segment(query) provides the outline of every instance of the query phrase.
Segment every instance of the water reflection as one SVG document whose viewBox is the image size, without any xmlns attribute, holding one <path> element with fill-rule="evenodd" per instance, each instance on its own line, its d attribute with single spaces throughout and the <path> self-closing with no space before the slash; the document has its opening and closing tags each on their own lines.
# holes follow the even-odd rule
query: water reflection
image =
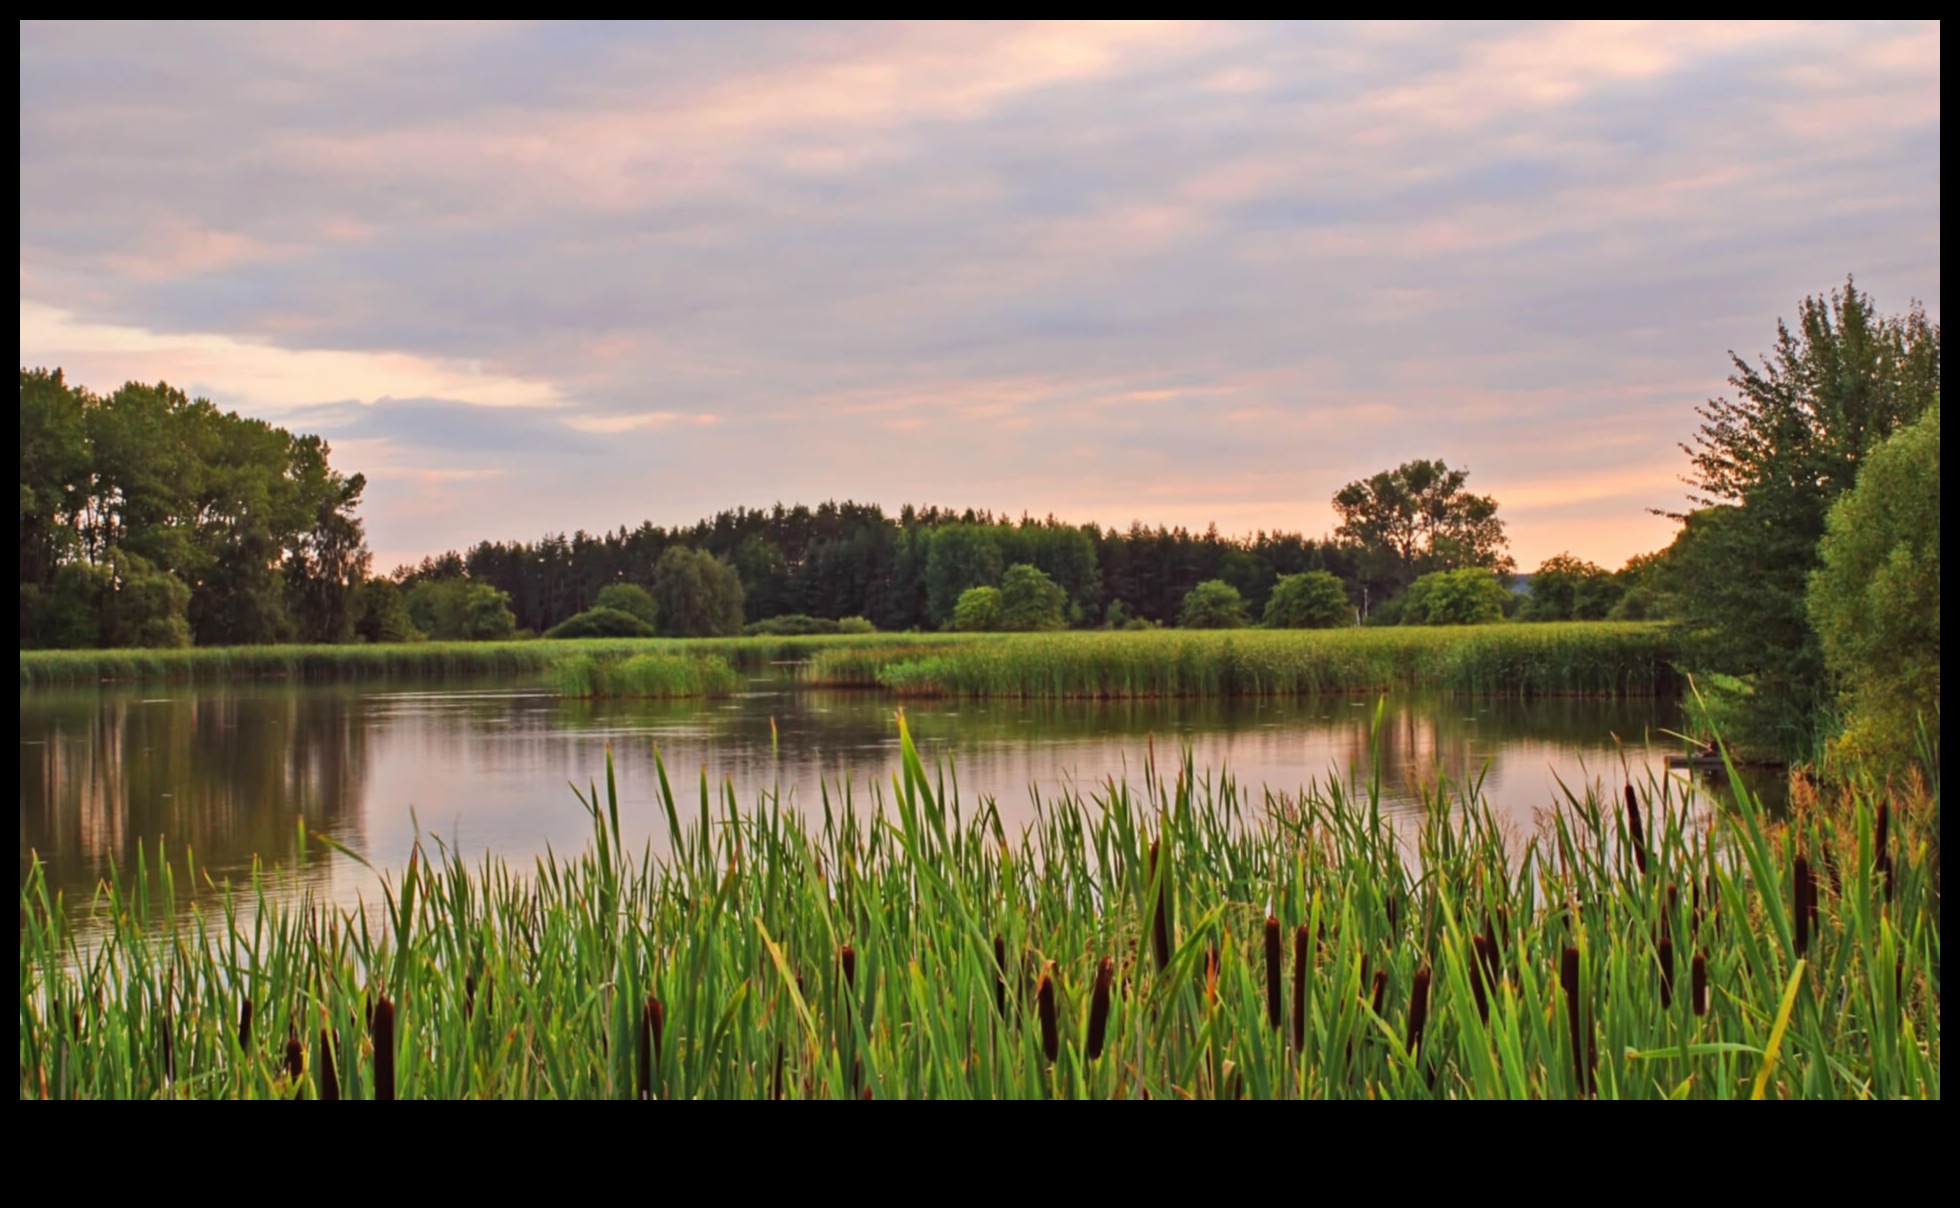
<svg viewBox="0 0 1960 1208">
<path fill-rule="evenodd" d="M 418 831 L 473 853 L 494 850 L 514 861 L 584 845 L 587 822 L 566 786 L 600 779 L 609 746 L 619 769 L 623 822 L 636 846 L 663 834 L 652 753 L 657 743 L 684 802 L 731 779 L 744 804 L 773 784 L 787 801 L 814 808 L 822 787 L 888 785 L 898 746 L 891 700 L 878 694 L 794 691 L 786 682 L 762 677 L 740 698 L 710 702 L 563 702 L 522 685 L 467 690 L 255 685 L 164 691 L 37 692 L 21 696 L 21 871 L 38 851 L 56 888 L 77 899 L 113 870 L 133 869 L 139 845 L 192 848 L 212 876 L 240 878 L 255 861 L 293 867 L 300 821 L 386 867 L 403 861 Z M 1567 786 L 1658 773 L 1674 711 L 1666 702 L 1516 701 L 1404 696 L 1375 700 L 1047 702 L 911 701 L 906 714 L 924 751 L 952 761 L 965 799 L 995 795 L 1007 820 L 1029 817 L 1031 787 L 1048 797 L 1066 783 L 1087 789 L 1111 777 L 1139 779 L 1149 751 L 1166 767 L 1188 747 L 1197 766 L 1287 793 L 1333 776 L 1360 788 L 1378 766 L 1389 808 L 1411 809 L 1426 787 L 1480 783 L 1520 831 Z M 340 902 L 373 887 L 370 873 L 317 843 L 308 845 L 301 877 Z"/>
</svg>

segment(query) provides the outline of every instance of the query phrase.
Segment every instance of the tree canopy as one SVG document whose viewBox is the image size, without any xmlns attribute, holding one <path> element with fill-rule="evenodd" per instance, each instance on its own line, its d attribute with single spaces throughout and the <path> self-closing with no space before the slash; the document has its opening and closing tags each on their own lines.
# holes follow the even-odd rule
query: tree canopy
<svg viewBox="0 0 1960 1208">
<path fill-rule="evenodd" d="M 1827 665 L 1844 686 L 1848 711 L 1844 749 L 1888 764 L 1913 755 L 1922 725 L 1937 744 L 1941 713 L 1940 408 L 1937 398 L 1926 414 L 1875 448 L 1860 472 L 1855 486 L 1832 506 L 1820 550 L 1820 565 L 1810 579 L 1808 605 L 1819 634 Z"/>
<path fill-rule="evenodd" d="M 1735 678 L 1747 687 L 1731 717 L 1731 739 L 1785 755 L 1814 749 L 1821 706 L 1830 698 L 1823 650 L 1804 598 L 1832 504 L 1849 488 L 1879 442 L 1932 407 L 1940 389 L 1940 330 L 1916 304 L 1897 317 L 1880 316 L 1871 300 L 1848 281 L 1842 290 L 1802 300 L 1794 328 L 1779 321 L 1771 352 L 1757 365 L 1731 353 L 1733 397 L 1714 398 L 1698 409 L 1702 422 L 1689 445 L 1693 511 L 1671 551 L 1670 587 L 1684 649 L 1695 668 Z"/>
<path fill-rule="evenodd" d="M 1493 497 L 1472 494 L 1466 489 L 1468 470 L 1451 468 L 1441 460 L 1416 460 L 1345 485 L 1331 500 L 1340 522 L 1335 535 L 1357 548 L 1363 581 L 1380 596 L 1400 591 L 1426 572 L 1474 566 L 1503 571 L 1512 569 L 1503 522 L 1497 517 L 1498 503 Z"/>
<path fill-rule="evenodd" d="M 358 511 L 366 479 L 333 470 L 326 441 L 227 412 L 165 384 L 130 383 L 104 397 L 68 383 L 61 371 L 20 370 L 20 636 L 22 645 L 175 644 L 241 644 L 283 640 L 342 641 L 354 636 L 356 592 L 370 564 Z"/>
<path fill-rule="evenodd" d="M 1199 629 L 1239 628 L 1250 624 L 1250 614 L 1237 588 L 1222 580 L 1210 580 L 1196 585 L 1186 596 L 1178 618 L 1179 627 Z"/>
<path fill-rule="evenodd" d="M 1270 596 L 1263 615 L 1263 624 L 1271 628 L 1328 628 L 1353 624 L 1354 611 L 1341 580 L 1328 572 L 1314 571 L 1280 577 Z"/>
</svg>

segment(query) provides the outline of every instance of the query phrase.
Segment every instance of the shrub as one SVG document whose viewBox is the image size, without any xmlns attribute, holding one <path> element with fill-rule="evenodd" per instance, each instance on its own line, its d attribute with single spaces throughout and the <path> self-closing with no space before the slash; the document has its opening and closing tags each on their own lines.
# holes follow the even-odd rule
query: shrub
<svg viewBox="0 0 1960 1208">
<path fill-rule="evenodd" d="M 1354 613 L 1341 580 L 1330 572 L 1315 571 L 1280 576 L 1267 602 L 1263 620 L 1268 628 L 1333 628 L 1353 623 Z"/>
<path fill-rule="evenodd" d="M 1891 763 L 1912 755 L 1921 723 L 1937 742 L 1940 726 L 1940 576 L 1940 410 L 1937 400 L 1923 416 L 1876 448 L 1858 475 L 1855 487 L 1832 506 L 1820 550 L 1822 565 L 1810 578 L 1807 604 L 1829 667 L 1843 686 L 1848 715 L 1842 746 L 1855 755 Z"/>
<path fill-rule="evenodd" d="M 360 639 L 372 643 L 399 643 L 419 640 L 423 637 L 410 616 L 399 588 L 394 582 L 384 579 L 367 580 L 357 591 L 355 632 Z"/>
<path fill-rule="evenodd" d="M 878 632 L 876 626 L 869 620 L 861 616 L 849 616 L 841 619 L 837 622 L 836 633 L 854 635 L 873 634 Z"/>
<path fill-rule="evenodd" d="M 1494 623 L 1503 620 L 1507 591 L 1491 570 L 1476 567 L 1424 575 L 1415 581 L 1405 599 L 1402 624 L 1459 625 Z"/>
<path fill-rule="evenodd" d="M 1184 597 L 1178 622 L 1180 628 L 1203 629 L 1239 628 L 1250 624 L 1250 618 L 1239 590 L 1222 580 L 1213 579 L 1199 584 Z"/>
<path fill-rule="evenodd" d="M 616 608 L 596 607 L 575 615 L 546 632 L 545 638 L 557 640 L 592 638 L 642 638 L 655 636 L 655 630 L 647 621 L 636 615 Z"/>
<path fill-rule="evenodd" d="M 974 587 L 959 594 L 953 613 L 953 629 L 970 632 L 996 631 L 1002 626 L 1002 601 L 1000 589 L 992 587 Z"/>
<path fill-rule="evenodd" d="M 1059 630 L 1065 627 L 1066 593 L 1048 575 L 1029 564 L 1017 564 L 1009 567 L 1003 576 L 999 592 L 1000 602 L 999 629 L 1020 632 Z"/>
<path fill-rule="evenodd" d="M 835 634 L 842 631 L 839 622 L 828 619 L 799 614 L 784 614 L 746 624 L 742 631 L 745 636 L 814 636 Z"/>
<path fill-rule="evenodd" d="M 605 586 L 599 592 L 594 603 L 594 609 L 622 611 L 640 619 L 650 629 L 656 626 L 658 611 L 654 600 L 645 589 L 636 584 L 622 583 Z"/>
</svg>

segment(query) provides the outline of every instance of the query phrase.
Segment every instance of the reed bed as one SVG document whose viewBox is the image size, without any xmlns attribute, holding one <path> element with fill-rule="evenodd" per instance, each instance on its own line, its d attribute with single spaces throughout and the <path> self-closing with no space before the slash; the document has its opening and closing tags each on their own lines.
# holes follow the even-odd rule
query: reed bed
<svg viewBox="0 0 1960 1208">
<path fill-rule="evenodd" d="M 804 638 L 518 640 L 507 642 L 425 642 L 379 645 L 299 645 L 159 650 L 40 650 L 19 652 L 21 689 L 109 683 L 193 683 L 256 679 L 283 679 L 323 682 L 404 679 L 422 680 L 496 676 L 523 677 L 548 673 L 558 662 L 579 657 L 622 658 L 641 653 L 686 653 L 721 656 L 737 667 L 761 667 L 773 661 L 807 659 L 820 645 L 845 647 L 917 641 L 899 634 Z"/>
<path fill-rule="evenodd" d="M 1099 699 L 1210 696 L 1280 696 L 1366 692 L 1412 687 L 1495 695 L 1649 696 L 1673 694 L 1680 686 L 1665 628 L 1647 624 L 1570 623 L 1442 628 L 1423 627 L 1305 631 L 1166 631 L 1021 635 L 976 641 L 819 650 L 810 663 L 808 679 L 832 686 L 882 687 L 901 695 Z"/>
<path fill-rule="evenodd" d="M 1564 800 L 1536 838 L 1507 840 L 1478 799 L 1435 802 L 1417 836 L 1397 838 L 1372 793 L 1257 794 L 1191 766 L 1041 802 L 1037 822 L 1011 836 L 990 801 L 964 806 L 954 785 L 922 763 L 901 721 L 902 770 L 878 802 L 828 799 L 808 818 L 765 794 L 751 811 L 704 781 L 688 818 L 660 770 L 667 853 L 622 851 L 614 776 L 582 798 L 594 826 L 588 849 L 519 869 L 420 847 L 367 911 L 283 904 L 268 873 L 208 915 L 164 909 L 174 878 L 200 875 L 187 857 L 157 858 L 83 904 L 60 900 L 30 857 L 20 886 L 20 1097 L 25 1098 L 1939 1098 L 1938 790 L 1864 795 L 1775 824 L 1742 792 L 1735 813 L 1710 820 L 1660 785 Z"/>
<path fill-rule="evenodd" d="M 548 678 L 554 692 L 561 697 L 586 698 L 659 698 L 728 696 L 739 690 L 743 680 L 725 657 L 713 654 L 642 653 L 615 658 L 583 653 L 564 658 L 552 665 Z"/>
</svg>

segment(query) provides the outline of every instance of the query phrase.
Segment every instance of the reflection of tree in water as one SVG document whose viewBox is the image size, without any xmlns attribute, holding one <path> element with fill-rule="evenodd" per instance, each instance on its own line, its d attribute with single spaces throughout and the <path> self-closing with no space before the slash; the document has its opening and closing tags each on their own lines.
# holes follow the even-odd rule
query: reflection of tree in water
<svg viewBox="0 0 1960 1208">
<path fill-rule="evenodd" d="M 113 868 L 134 869 L 139 844 L 152 868 L 161 838 L 175 863 L 188 845 L 204 872 L 241 881 L 255 859 L 290 868 L 296 855 L 298 823 L 342 838 L 357 835 L 366 779 L 365 739 L 357 697 L 348 693 L 277 689 L 260 692 L 206 692 L 146 700 L 120 693 L 22 697 L 20 857 L 24 874 L 29 851 L 40 853 L 55 887 L 83 897 Z M 320 867 L 328 854 L 320 844 L 309 845 L 308 862 Z"/>
</svg>

